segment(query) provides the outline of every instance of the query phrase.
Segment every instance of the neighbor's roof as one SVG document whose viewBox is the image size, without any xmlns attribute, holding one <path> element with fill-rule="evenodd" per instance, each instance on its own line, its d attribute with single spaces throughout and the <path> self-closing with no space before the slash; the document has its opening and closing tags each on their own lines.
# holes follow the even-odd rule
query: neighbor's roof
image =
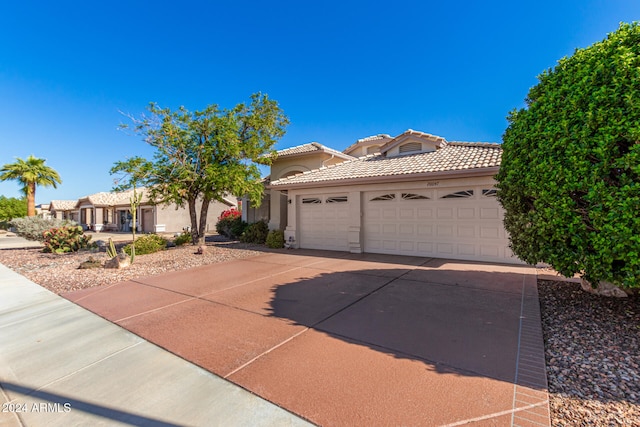
<svg viewBox="0 0 640 427">
<path fill-rule="evenodd" d="M 82 197 L 78 200 L 76 206 L 79 207 L 82 201 L 87 200 L 91 205 L 98 206 L 107 206 L 126 205 L 130 204 L 130 201 L 133 194 L 133 189 L 121 192 L 102 192 Z M 149 201 L 146 188 L 142 187 L 137 189 L 137 192 L 142 194 L 142 201 L 147 202 Z"/>
<path fill-rule="evenodd" d="M 484 168 L 493 173 L 500 164 L 502 149 L 500 144 L 492 143 L 450 142 L 443 147 L 435 151 L 401 156 L 387 157 L 380 154 L 371 155 L 284 178 L 271 182 L 271 186 L 284 188 L 300 186 L 327 185 L 345 185 L 355 180 L 371 180 L 383 177 L 405 177 L 409 178 L 415 175 L 434 175 L 472 172 L 481 172 Z"/>
<path fill-rule="evenodd" d="M 323 152 L 348 160 L 355 158 L 345 154 L 339 151 L 332 149 L 321 144 L 316 142 L 311 142 L 311 143 L 284 149 L 277 151 L 277 158 L 290 157 L 301 155 L 305 155 L 311 153 L 319 153 Z"/>
<path fill-rule="evenodd" d="M 77 200 L 52 200 L 50 203 L 50 210 L 61 210 L 59 211 L 71 210 L 75 209 L 77 202 Z"/>
</svg>

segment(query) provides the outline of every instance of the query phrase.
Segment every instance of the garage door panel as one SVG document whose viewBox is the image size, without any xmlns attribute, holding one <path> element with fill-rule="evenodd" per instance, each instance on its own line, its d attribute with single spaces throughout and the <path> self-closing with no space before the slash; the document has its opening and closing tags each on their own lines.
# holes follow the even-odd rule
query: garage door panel
<svg viewBox="0 0 640 427">
<path fill-rule="evenodd" d="M 415 226 L 412 224 L 400 224 L 399 227 L 399 233 L 401 236 L 404 235 L 413 236 L 415 233 Z"/>
<path fill-rule="evenodd" d="M 464 208 L 457 208 L 457 218 L 460 219 L 474 219 L 476 216 L 475 208 L 471 207 L 470 208 L 466 207 Z"/>
<path fill-rule="evenodd" d="M 397 232 L 397 225 L 395 224 L 383 224 L 382 229 L 382 233 L 385 235 L 395 235 Z"/>
<path fill-rule="evenodd" d="M 499 217 L 499 209 L 497 208 L 481 208 L 480 211 L 480 218 L 483 219 L 498 219 Z"/>
<path fill-rule="evenodd" d="M 445 224 L 436 224 L 437 233 L 436 233 L 438 237 L 453 237 L 454 235 L 454 227 L 453 225 Z"/>
<path fill-rule="evenodd" d="M 433 217 L 433 209 L 431 208 L 418 208 L 417 211 L 417 215 L 418 219 L 432 219 Z"/>
<path fill-rule="evenodd" d="M 475 238 L 476 236 L 476 227 L 472 225 L 464 226 L 466 225 L 461 225 L 457 227 L 457 237 L 462 238 Z"/>
<path fill-rule="evenodd" d="M 422 224 L 417 224 L 417 235 L 420 236 L 432 236 L 433 234 L 433 225 L 429 224 L 424 224 L 420 223 Z"/>
<path fill-rule="evenodd" d="M 442 208 L 438 207 L 436 213 L 438 214 L 436 215 L 437 219 L 453 219 L 453 208 Z"/>
<path fill-rule="evenodd" d="M 413 209 L 399 209 L 399 215 L 400 219 L 405 220 L 411 220 L 415 218 L 415 210 Z"/>
</svg>

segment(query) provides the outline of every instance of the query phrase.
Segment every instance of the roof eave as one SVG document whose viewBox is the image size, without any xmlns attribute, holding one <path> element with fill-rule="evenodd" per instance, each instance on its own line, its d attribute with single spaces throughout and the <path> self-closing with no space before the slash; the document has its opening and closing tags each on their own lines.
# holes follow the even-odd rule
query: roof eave
<svg viewBox="0 0 640 427">
<path fill-rule="evenodd" d="M 270 185 L 265 188 L 278 190 L 280 189 L 284 190 L 341 186 L 348 186 L 362 184 L 380 183 L 381 182 L 387 183 L 404 182 L 420 180 L 427 180 L 447 178 L 450 179 L 459 177 L 463 178 L 485 176 L 493 176 L 497 174 L 499 170 L 499 166 L 466 169 L 430 172 L 396 175 L 341 179 L 312 182 Z"/>
</svg>

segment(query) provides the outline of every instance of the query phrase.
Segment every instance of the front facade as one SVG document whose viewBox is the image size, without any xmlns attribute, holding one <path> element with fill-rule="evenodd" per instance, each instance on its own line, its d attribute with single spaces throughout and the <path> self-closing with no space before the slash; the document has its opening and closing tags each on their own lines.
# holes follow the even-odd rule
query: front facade
<svg viewBox="0 0 640 427">
<path fill-rule="evenodd" d="M 344 151 L 359 158 L 345 161 L 339 164 L 272 181 L 270 187 L 272 192 L 277 191 L 286 196 L 287 216 L 285 239 L 292 247 L 444 258 L 511 263 L 521 263 L 508 248 L 508 236 L 503 225 L 504 213 L 496 198 L 495 177 L 500 163 L 501 149 L 498 144 L 448 142 L 440 137 L 410 130 L 394 138 L 386 134 L 363 139 Z"/>
<path fill-rule="evenodd" d="M 64 220 L 74 221 L 78 222 L 79 216 L 78 211 L 76 207 L 77 203 L 77 200 L 52 200 L 49 205 L 49 209 L 51 216 L 57 219 Z"/>
</svg>

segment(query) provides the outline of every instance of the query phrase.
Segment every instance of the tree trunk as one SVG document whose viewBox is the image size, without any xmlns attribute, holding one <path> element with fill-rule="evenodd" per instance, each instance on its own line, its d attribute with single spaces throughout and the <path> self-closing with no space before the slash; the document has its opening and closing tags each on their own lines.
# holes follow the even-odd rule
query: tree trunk
<svg viewBox="0 0 640 427">
<path fill-rule="evenodd" d="M 196 198 L 188 198 L 188 207 L 190 216 L 191 226 L 192 244 L 197 245 L 199 241 L 198 225 L 196 207 Z"/>
<path fill-rule="evenodd" d="M 35 206 L 35 194 L 36 184 L 33 182 L 27 184 L 27 191 L 26 195 L 27 201 L 27 215 L 28 217 L 32 217 L 36 215 Z"/>
<path fill-rule="evenodd" d="M 210 202 L 210 198 L 204 197 L 203 198 L 200 215 L 199 230 L 198 228 L 199 239 L 198 243 L 201 245 L 205 245 L 205 238 L 207 219 L 208 211 Z"/>
</svg>

